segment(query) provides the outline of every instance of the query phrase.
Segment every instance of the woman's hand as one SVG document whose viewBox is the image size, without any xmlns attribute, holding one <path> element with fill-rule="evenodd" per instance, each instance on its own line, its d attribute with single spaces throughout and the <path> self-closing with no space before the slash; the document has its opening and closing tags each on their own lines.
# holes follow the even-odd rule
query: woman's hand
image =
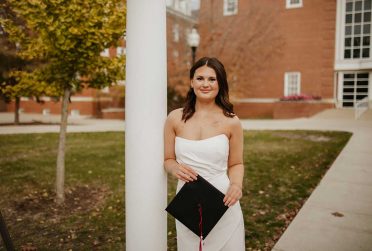
<svg viewBox="0 0 372 251">
<path fill-rule="evenodd" d="M 235 183 L 231 183 L 229 188 L 223 200 L 224 204 L 229 207 L 233 206 L 242 196 L 242 189 L 239 185 Z"/>
<path fill-rule="evenodd" d="M 171 174 L 178 179 L 183 180 L 181 181 L 188 182 L 193 181 L 197 179 L 197 175 L 198 175 L 192 168 L 186 165 L 178 163 L 176 166 L 177 167 L 172 168 L 172 170 Z"/>
</svg>

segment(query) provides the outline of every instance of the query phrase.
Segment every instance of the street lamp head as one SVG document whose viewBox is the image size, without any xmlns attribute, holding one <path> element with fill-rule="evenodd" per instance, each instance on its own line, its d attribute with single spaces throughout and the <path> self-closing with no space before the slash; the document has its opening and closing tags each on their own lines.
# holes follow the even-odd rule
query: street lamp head
<svg viewBox="0 0 372 251">
<path fill-rule="evenodd" d="M 200 42 L 200 36 L 196 29 L 197 28 L 192 28 L 192 29 L 188 36 L 188 45 L 191 47 L 198 47 Z"/>
</svg>

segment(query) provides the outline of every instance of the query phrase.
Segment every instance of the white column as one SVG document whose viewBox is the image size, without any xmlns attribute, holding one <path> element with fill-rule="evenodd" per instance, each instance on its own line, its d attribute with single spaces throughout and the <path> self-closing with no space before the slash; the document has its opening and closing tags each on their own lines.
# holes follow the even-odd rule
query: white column
<svg viewBox="0 0 372 251">
<path fill-rule="evenodd" d="M 166 91 L 166 0 L 127 0 L 127 19 L 126 42 L 127 49 L 126 66 L 126 83 L 125 160 L 126 170 L 125 187 L 126 193 L 125 197 L 126 211 L 126 251 L 144 251 L 151 250 L 162 251 L 167 249 L 167 225 L 165 208 L 167 201 L 167 188 L 166 175 L 163 168 L 163 127 L 166 117 L 166 102 L 167 98 Z"/>
</svg>

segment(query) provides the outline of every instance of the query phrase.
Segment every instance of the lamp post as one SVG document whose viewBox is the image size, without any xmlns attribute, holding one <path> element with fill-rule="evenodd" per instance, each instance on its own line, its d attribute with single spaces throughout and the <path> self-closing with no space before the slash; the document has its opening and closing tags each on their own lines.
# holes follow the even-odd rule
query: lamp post
<svg viewBox="0 0 372 251">
<path fill-rule="evenodd" d="M 194 65 L 195 61 L 196 50 L 199 45 L 200 41 L 200 36 L 196 29 L 197 28 L 192 28 L 192 29 L 188 36 L 188 44 L 191 48 L 192 52 L 192 65 Z"/>
</svg>

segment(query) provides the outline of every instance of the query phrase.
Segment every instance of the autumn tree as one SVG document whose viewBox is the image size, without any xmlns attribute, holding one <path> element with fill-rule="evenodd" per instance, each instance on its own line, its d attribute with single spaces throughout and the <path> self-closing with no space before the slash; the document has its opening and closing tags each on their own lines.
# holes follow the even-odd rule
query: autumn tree
<svg viewBox="0 0 372 251">
<path fill-rule="evenodd" d="M 10 40 L 8 33 L 0 25 L 0 95 L 8 103 L 13 100 L 15 101 L 14 118 L 14 123 L 19 124 L 19 119 L 20 97 L 28 97 L 37 99 L 38 101 L 40 96 L 47 95 L 54 95 L 53 88 L 41 82 L 36 86 L 25 78 L 19 78 L 23 71 L 29 71 L 37 67 L 38 62 L 23 59 L 17 54 L 20 48 L 20 44 Z M 4 0 L 0 0 L 0 18 L 5 19 L 9 19 L 19 27 L 22 27 L 23 32 L 30 32 L 26 29 L 24 21 L 19 18 L 10 8 L 9 4 Z"/>
<path fill-rule="evenodd" d="M 125 16 L 126 10 L 124 1 L 118 0 L 5 0 L 12 10 L 24 21 L 26 26 L 31 32 L 30 34 L 23 32 L 22 28 L 9 19 L 2 19 L 1 24 L 13 42 L 20 44 L 19 56 L 27 60 L 38 60 L 45 63 L 31 72 L 23 72 L 17 76 L 22 79 L 26 79 L 36 85 L 43 83 L 53 87 L 62 98 L 62 108 L 56 172 L 56 183 L 57 203 L 64 203 L 65 157 L 65 146 L 69 99 L 73 91 L 78 91 L 85 87 L 96 88 L 102 88 L 124 78 L 124 57 L 113 58 L 101 57 L 100 53 L 106 48 L 116 45 L 125 32 Z"/>
</svg>

